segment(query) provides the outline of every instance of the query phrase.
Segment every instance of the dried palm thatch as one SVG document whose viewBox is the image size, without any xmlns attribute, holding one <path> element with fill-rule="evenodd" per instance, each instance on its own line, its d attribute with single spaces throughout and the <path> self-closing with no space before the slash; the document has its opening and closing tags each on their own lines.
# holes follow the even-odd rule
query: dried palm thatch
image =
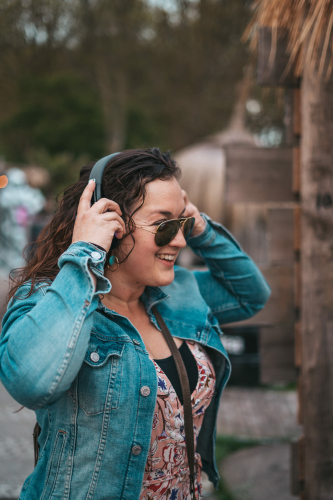
<svg viewBox="0 0 333 500">
<path fill-rule="evenodd" d="M 265 26 L 272 28 L 272 39 L 271 62 L 274 60 L 278 29 L 287 30 L 288 34 L 288 49 L 290 57 L 286 73 L 290 70 L 290 66 L 294 63 L 296 76 L 301 76 L 305 65 L 320 78 L 325 70 L 327 80 L 330 76 L 333 68 L 333 0 L 255 0 L 253 4 L 254 14 L 252 19 L 243 36 L 244 41 L 251 38 L 251 48 L 257 47 L 258 28 Z"/>
</svg>

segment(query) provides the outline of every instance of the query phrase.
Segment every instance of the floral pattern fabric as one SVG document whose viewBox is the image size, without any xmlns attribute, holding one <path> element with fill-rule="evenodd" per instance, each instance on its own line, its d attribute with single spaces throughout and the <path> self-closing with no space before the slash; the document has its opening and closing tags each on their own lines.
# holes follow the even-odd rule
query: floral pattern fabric
<svg viewBox="0 0 333 500">
<path fill-rule="evenodd" d="M 140 500 L 190 500 L 190 494 L 189 471 L 185 439 L 184 418 L 183 408 L 175 391 L 169 380 L 158 364 L 153 361 L 158 376 L 158 387 L 156 404 L 154 416 L 150 447 L 140 496 Z M 215 388 L 215 375 L 213 366 L 205 350 L 199 343 L 186 341 L 197 363 L 198 369 L 198 381 L 195 389 L 191 395 L 195 443 L 195 448 L 205 412 L 212 398 Z M 195 452 L 195 487 L 197 500 L 202 500 L 202 488 L 201 471 L 202 467 L 200 455 Z"/>
</svg>

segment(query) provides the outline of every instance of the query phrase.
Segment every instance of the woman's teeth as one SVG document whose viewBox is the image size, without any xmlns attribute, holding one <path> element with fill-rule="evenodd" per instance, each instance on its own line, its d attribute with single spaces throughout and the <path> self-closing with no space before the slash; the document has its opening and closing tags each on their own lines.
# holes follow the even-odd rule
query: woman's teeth
<svg viewBox="0 0 333 500">
<path fill-rule="evenodd" d="M 175 255 L 161 254 L 160 254 L 156 256 L 158 257 L 158 258 L 162 260 L 166 260 L 170 261 L 174 260 Z"/>
</svg>

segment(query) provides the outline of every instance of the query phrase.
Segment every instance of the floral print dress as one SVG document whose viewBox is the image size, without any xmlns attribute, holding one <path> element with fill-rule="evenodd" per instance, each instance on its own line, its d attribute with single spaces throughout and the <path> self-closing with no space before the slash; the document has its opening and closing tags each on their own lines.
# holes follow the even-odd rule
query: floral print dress
<svg viewBox="0 0 333 500">
<path fill-rule="evenodd" d="M 150 447 L 140 496 L 140 500 L 190 500 L 190 493 L 189 470 L 185 440 L 184 419 L 183 408 L 175 391 L 169 380 L 157 363 L 153 361 L 157 372 L 158 382 L 157 398 L 154 416 Z M 197 363 L 198 371 L 198 381 L 196 387 L 191 396 L 193 417 L 195 448 L 205 412 L 215 391 L 215 373 L 211 362 L 205 350 L 199 343 L 186 341 Z M 202 499 L 201 471 L 202 467 L 200 455 L 195 452 L 195 493 L 198 500 Z"/>
</svg>

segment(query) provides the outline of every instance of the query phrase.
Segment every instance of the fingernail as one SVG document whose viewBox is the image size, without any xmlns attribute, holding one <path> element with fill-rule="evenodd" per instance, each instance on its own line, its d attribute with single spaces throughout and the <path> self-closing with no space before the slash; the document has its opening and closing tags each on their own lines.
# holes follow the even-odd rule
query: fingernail
<svg viewBox="0 0 333 500">
<path fill-rule="evenodd" d="M 96 182 L 96 180 L 94 179 L 90 179 L 89 181 L 89 185 L 91 182 Z"/>
</svg>

